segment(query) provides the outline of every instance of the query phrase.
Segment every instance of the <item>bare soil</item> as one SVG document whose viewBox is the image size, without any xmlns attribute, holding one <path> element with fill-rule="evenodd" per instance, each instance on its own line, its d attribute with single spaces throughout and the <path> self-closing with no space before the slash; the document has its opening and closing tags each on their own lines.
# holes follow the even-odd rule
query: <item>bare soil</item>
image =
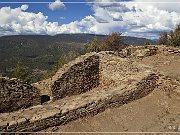
<svg viewBox="0 0 180 135">
<path fill-rule="evenodd" d="M 82 135 L 86 132 L 90 132 L 87 134 L 94 134 L 95 131 L 97 135 L 98 134 L 113 134 L 109 132 L 124 132 L 123 135 L 126 132 L 169 132 L 175 132 L 180 135 L 180 87 L 178 83 L 175 84 L 167 82 L 161 83 L 159 87 L 158 87 L 151 93 L 145 97 L 125 105 L 121 106 L 117 108 L 108 109 L 101 113 L 93 117 L 89 117 L 78 119 L 67 124 L 66 125 L 49 128 L 43 131 L 50 132 L 64 132 L 81 132 Z M 159 54 L 147 57 L 142 59 L 137 62 L 151 66 L 158 72 L 166 76 L 170 79 L 175 80 L 176 82 L 180 81 L 180 56 L 176 55 L 166 54 Z M 153 133 L 160 135 L 165 133 Z M 145 134 L 150 134 L 148 133 L 142 133 Z M 75 134 L 79 134 L 81 133 L 77 133 Z M 137 133 L 135 134 L 141 134 Z"/>
</svg>

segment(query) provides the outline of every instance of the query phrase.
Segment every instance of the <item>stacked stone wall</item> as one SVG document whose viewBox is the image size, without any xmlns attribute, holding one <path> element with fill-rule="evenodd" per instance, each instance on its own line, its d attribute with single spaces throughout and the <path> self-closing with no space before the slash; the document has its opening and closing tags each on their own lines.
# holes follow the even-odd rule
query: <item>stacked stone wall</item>
<svg viewBox="0 0 180 135">
<path fill-rule="evenodd" d="M 41 100 L 40 98 L 39 91 L 34 87 L 26 83 L 24 83 L 16 79 L 11 79 L 3 77 L 1 77 L 0 80 L 0 113 L 4 112 L 8 112 L 13 111 L 20 109 L 25 108 L 36 105 L 41 104 Z"/>
<path fill-rule="evenodd" d="M 73 65 L 65 72 L 55 81 L 53 83 L 51 88 L 53 100 L 59 99 L 64 97 L 66 96 L 70 96 L 80 94 L 90 90 L 96 87 L 98 87 L 99 83 L 99 75 L 100 77 L 99 68 L 99 56 L 95 55 L 92 55 L 81 61 Z"/>
<path fill-rule="evenodd" d="M 73 101 L 69 101 L 69 104 L 65 105 L 61 107 L 61 110 L 58 110 L 57 108 L 47 111 L 39 117 L 40 116 L 38 116 L 30 118 L 23 117 L 25 118 L 20 118 L 14 121 L 5 121 L 0 123 L 0 131 L 3 132 L 33 132 L 42 130 L 46 128 L 51 127 L 58 125 L 62 125 L 67 123 L 78 118 L 88 116 L 92 116 L 104 111 L 107 108 L 113 107 L 117 107 L 143 97 L 150 93 L 157 86 L 157 82 L 158 76 L 155 74 L 150 74 L 146 75 L 142 78 L 140 77 L 142 80 L 135 85 L 127 87 L 114 89 L 115 90 L 109 91 L 106 95 L 103 90 L 102 93 L 97 94 L 97 99 L 93 100 L 94 97 L 88 97 L 84 99 L 86 101 L 80 101 L 79 105 L 72 107 L 67 110 L 66 106 L 73 105 Z"/>
</svg>

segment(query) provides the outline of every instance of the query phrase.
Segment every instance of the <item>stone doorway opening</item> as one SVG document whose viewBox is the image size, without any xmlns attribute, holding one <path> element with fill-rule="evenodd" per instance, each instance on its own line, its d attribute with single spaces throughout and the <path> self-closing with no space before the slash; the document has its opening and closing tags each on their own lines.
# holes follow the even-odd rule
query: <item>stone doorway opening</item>
<svg viewBox="0 0 180 135">
<path fill-rule="evenodd" d="M 45 103 L 46 102 L 50 101 L 50 96 L 46 95 L 41 95 L 41 104 Z"/>
</svg>

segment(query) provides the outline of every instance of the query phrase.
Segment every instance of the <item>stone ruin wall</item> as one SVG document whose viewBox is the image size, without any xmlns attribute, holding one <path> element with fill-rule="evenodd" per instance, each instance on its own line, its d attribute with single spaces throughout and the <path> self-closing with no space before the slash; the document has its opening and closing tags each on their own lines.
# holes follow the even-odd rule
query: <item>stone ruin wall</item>
<svg viewBox="0 0 180 135">
<path fill-rule="evenodd" d="M 146 46 L 130 46 L 117 53 L 117 55 L 123 58 L 129 57 L 138 58 L 143 58 L 145 57 L 154 55 L 158 54 L 162 53 L 160 54 L 166 55 L 173 54 L 180 55 L 180 48 L 171 47 L 163 45 L 148 45 Z"/>
<path fill-rule="evenodd" d="M 130 102 L 136 100 L 145 96 L 155 89 L 154 88 L 157 86 L 157 79 L 158 79 L 157 75 L 153 74 L 149 74 L 138 83 L 135 85 L 128 88 L 124 91 L 123 89 L 118 89 L 118 91 L 114 91 L 116 94 L 109 95 L 104 97 L 105 98 L 101 98 L 97 101 L 92 100 L 92 101 L 82 105 L 79 107 L 69 110 L 64 111 L 64 110 L 60 111 L 60 110 L 55 113 L 50 114 L 52 115 L 43 116 L 43 118 L 36 119 L 38 120 L 23 118 L 19 119 L 15 121 L 6 123 L 7 122 L 0 124 L 0 131 L 3 132 L 34 132 L 42 130 L 46 128 L 51 127 L 58 125 L 63 125 L 69 122 L 78 118 L 88 116 L 92 116 L 104 111 L 106 108 L 117 107 Z"/>
<path fill-rule="evenodd" d="M 0 131 L 8 131 L 6 132 L 15 131 L 28 132 L 39 131 L 48 127 L 53 127 L 51 126 L 66 124 L 66 123 L 75 119 L 89 115 L 94 115 L 105 110 L 105 109 L 110 107 L 119 106 L 140 98 L 145 96 L 151 92 L 157 85 L 157 74 L 150 74 L 145 76 L 141 81 L 131 88 L 127 89 L 127 92 L 115 95 L 110 95 L 103 99 L 101 99 L 96 102 L 93 101 L 87 104 L 75 109 L 64 112 L 59 111 L 55 114 L 51 114 L 50 116 L 44 117 L 37 120 L 33 120 L 24 118 L 18 120 L 12 123 L 6 123 L 0 124 Z M 57 72 L 55 76 L 51 78 L 51 82 L 49 84 L 51 89 L 51 93 L 54 100 L 59 99 L 64 97 L 83 93 L 92 89 L 99 86 L 101 78 L 101 69 L 99 69 L 102 65 L 101 66 L 100 56 L 96 53 L 86 54 L 86 55 L 71 62 L 64 66 Z M 40 104 L 40 96 L 34 87 L 24 84 L 18 82 L 18 90 L 21 91 L 21 96 L 23 100 L 18 101 L 14 96 L 10 96 L 9 101 L 14 103 L 18 102 L 22 103 L 20 108 L 24 108 L 35 105 Z M 5 91 L 10 91 L 13 86 L 7 87 Z M 1 80 L 1 89 L 5 89 Z M 24 101 L 28 101 L 28 104 L 25 103 L 23 104 Z M 15 104 L 10 107 L 14 106 L 18 109 Z M 22 94 L 22 90 L 25 91 Z M 10 101 L 11 98 L 14 101 Z M 6 108 L 7 111 L 10 108 Z M 14 89 L 14 94 L 16 91 Z M 120 92 L 121 90 L 116 91 Z M 9 85 L 9 81 L 7 84 Z M 28 95 L 28 97 L 25 96 Z"/>
<path fill-rule="evenodd" d="M 79 57 L 73 61 L 69 62 L 69 63 L 64 65 L 53 77 L 43 81 L 38 82 L 33 85 L 34 86 L 41 90 L 42 94 L 50 96 L 53 100 L 59 99 L 68 96 L 80 94 L 90 90 L 98 86 L 101 80 L 101 67 L 102 63 L 101 59 L 102 59 L 101 53 L 89 53 L 87 54 Z M 111 54 L 118 56 L 122 58 L 131 58 L 135 59 L 155 55 L 159 53 L 168 52 L 180 54 L 180 49 L 176 48 L 172 48 L 164 46 L 150 45 L 148 46 L 130 46 L 126 48 L 119 52 L 107 52 L 107 54 Z"/>
<path fill-rule="evenodd" d="M 94 88 L 98 87 L 101 82 L 102 76 L 101 66 L 103 65 L 101 60 L 102 54 L 93 53 L 89 53 L 76 59 L 65 65 L 56 73 L 57 74 L 48 80 L 51 80 L 47 83 L 42 83 L 44 87 L 48 88 L 49 95 L 47 96 L 52 96 L 53 100 L 59 99 L 64 97 L 69 96 L 80 94 L 90 90 Z M 0 112 L 4 112 L 17 110 L 23 108 L 25 108 L 39 104 L 41 104 L 41 95 L 47 95 L 42 93 L 41 93 L 34 87 L 14 79 L 8 79 L 2 78 L 0 84 L 1 91 L 0 96 Z M 174 48 L 163 46 L 129 46 L 117 54 L 119 56 L 122 58 L 138 56 L 136 57 L 144 57 L 154 55 L 158 53 L 163 53 L 180 54 L 180 48 Z M 114 54 L 116 52 L 108 52 Z"/>
<path fill-rule="evenodd" d="M 17 110 L 24 108 L 29 108 L 27 107 L 34 106 L 42 103 L 41 102 L 39 91 L 34 87 L 26 83 L 24 83 L 16 79 L 11 79 L 3 77 L 1 77 L 0 80 L 0 113 L 7 112 L 9 112 Z"/>
<path fill-rule="evenodd" d="M 100 76 L 99 73 L 99 56 L 95 55 L 95 53 L 91 53 L 80 57 L 73 61 L 67 64 L 57 72 L 55 76 L 52 78 L 49 91 L 52 94 L 47 96 L 52 96 L 52 99 L 55 100 L 68 96 L 70 96 L 80 94 L 90 90 L 96 87 L 98 87 L 99 83 Z M 47 94 L 46 93 L 44 94 L 39 91 L 35 87 L 28 84 L 22 82 L 16 79 L 2 78 L 1 77 L 0 84 L 0 104 L 0 113 L 5 112 L 9 112 L 41 104 L 42 97 Z"/>
<path fill-rule="evenodd" d="M 53 100 L 59 99 L 64 97 L 66 96 L 70 96 L 80 94 L 90 90 L 96 87 L 98 87 L 99 83 L 100 74 L 99 71 L 99 56 L 95 55 L 92 55 L 84 59 L 82 60 L 84 61 L 80 61 L 73 65 L 65 72 L 58 78 L 53 83 L 51 88 Z"/>
</svg>

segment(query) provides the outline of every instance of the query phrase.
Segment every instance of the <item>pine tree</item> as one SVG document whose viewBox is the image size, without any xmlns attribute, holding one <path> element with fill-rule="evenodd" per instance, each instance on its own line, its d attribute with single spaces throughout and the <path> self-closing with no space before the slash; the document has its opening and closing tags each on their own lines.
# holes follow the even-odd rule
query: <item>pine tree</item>
<svg viewBox="0 0 180 135">
<path fill-rule="evenodd" d="M 159 44 L 168 45 L 168 33 L 167 32 L 163 32 L 160 36 L 159 40 Z"/>
<path fill-rule="evenodd" d="M 18 61 L 16 65 L 16 66 L 13 76 L 16 78 L 20 79 L 25 82 L 30 82 L 30 79 L 28 75 L 30 74 L 28 72 L 25 68 L 25 67 L 22 62 Z"/>
<path fill-rule="evenodd" d="M 105 46 L 109 49 L 107 50 L 114 51 L 118 51 L 125 47 L 126 45 L 122 40 L 121 36 L 122 34 L 123 33 L 115 32 L 105 38 L 104 41 L 104 46 Z"/>
<path fill-rule="evenodd" d="M 99 43 L 98 38 L 95 36 L 91 42 L 90 44 L 86 45 L 85 46 L 85 50 L 87 53 L 92 52 L 100 52 L 101 50 Z"/>
<path fill-rule="evenodd" d="M 180 46 L 180 23 L 179 26 L 178 24 L 173 32 L 173 30 L 168 33 L 167 32 L 163 32 L 161 35 L 159 39 L 159 44 L 161 44 L 173 46 L 175 47 Z"/>
</svg>

